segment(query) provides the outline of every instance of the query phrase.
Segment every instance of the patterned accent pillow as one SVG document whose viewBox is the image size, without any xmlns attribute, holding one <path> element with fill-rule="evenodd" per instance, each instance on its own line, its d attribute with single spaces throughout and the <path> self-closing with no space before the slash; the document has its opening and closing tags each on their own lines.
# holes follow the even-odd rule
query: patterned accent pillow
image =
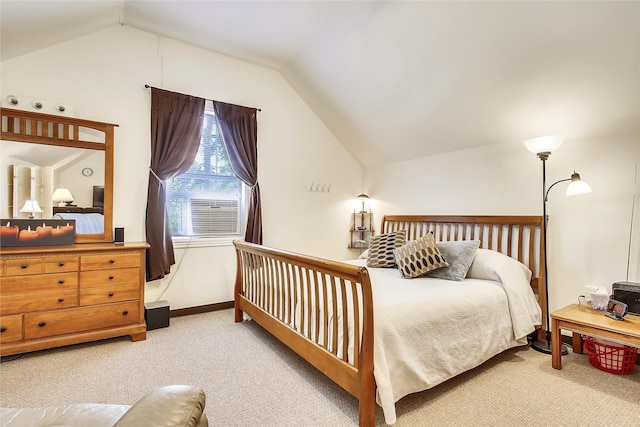
<svg viewBox="0 0 640 427">
<path fill-rule="evenodd" d="M 401 231 L 392 232 L 373 236 L 370 240 L 368 251 L 367 264 L 368 267 L 379 267 L 388 268 L 396 266 L 394 253 L 395 249 L 401 247 L 405 242 L 406 230 L 399 230 Z"/>
<path fill-rule="evenodd" d="M 444 258 L 436 245 L 434 236 L 432 232 L 414 241 L 408 243 L 399 248 L 395 252 L 395 259 L 399 269 L 403 277 L 408 279 L 418 277 L 436 269 L 450 266 Z"/>
</svg>

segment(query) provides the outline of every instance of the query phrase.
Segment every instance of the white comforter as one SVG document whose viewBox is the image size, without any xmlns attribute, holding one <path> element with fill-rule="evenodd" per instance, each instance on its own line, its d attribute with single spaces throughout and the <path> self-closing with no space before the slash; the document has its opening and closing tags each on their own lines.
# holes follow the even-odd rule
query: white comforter
<svg viewBox="0 0 640 427">
<path fill-rule="evenodd" d="M 429 389 L 458 374 L 475 367 L 497 354 L 511 347 L 526 344 L 526 338 L 541 322 L 541 312 L 529 283 L 531 272 L 522 264 L 500 253 L 479 248 L 466 280 L 460 282 L 431 278 L 403 279 L 396 268 L 369 268 L 373 290 L 374 308 L 374 374 L 377 386 L 377 402 L 383 408 L 386 424 L 396 423 L 395 402 L 408 394 Z M 365 259 L 349 262 L 358 265 L 365 265 Z"/>
</svg>

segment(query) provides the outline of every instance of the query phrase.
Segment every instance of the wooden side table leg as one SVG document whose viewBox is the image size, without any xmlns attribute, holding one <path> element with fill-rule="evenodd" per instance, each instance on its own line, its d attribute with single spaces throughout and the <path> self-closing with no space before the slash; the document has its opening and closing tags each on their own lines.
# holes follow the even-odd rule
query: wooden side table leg
<svg viewBox="0 0 640 427">
<path fill-rule="evenodd" d="M 561 361 L 562 353 L 562 341 L 560 332 L 559 321 L 553 318 L 551 320 L 551 331 L 552 335 L 551 339 L 552 353 L 552 367 L 556 369 L 562 369 L 562 359 Z"/>
<path fill-rule="evenodd" d="M 583 353 L 583 344 L 582 335 L 578 333 L 573 333 L 572 338 L 572 349 L 574 353 L 581 354 Z"/>
</svg>

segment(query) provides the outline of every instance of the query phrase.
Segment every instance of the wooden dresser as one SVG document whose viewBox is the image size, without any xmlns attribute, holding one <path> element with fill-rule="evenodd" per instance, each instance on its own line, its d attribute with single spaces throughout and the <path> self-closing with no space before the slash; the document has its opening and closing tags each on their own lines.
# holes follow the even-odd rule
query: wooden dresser
<svg viewBox="0 0 640 427">
<path fill-rule="evenodd" d="M 112 243 L 90 243 L 65 246 L 11 247 L 0 248 L 0 355 L 7 355 L 120 336 L 130 335 L 133 342 L 146 339 L 146 326 L 144 318 L 145 252 L 148 245 L 143 242 L 116 245 Z"/>
</svg>

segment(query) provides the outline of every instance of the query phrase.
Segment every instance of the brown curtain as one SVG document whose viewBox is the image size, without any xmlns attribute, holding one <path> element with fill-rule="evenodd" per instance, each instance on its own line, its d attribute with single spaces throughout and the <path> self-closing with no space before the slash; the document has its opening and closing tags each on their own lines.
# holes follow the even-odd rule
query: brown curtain
<svg viewBox="0 0 640 427">
<path fill-rule="evenodd" d="M 191 166 L 199 149 L 205 108 L 205 99 L 154 88 L 151 88 L 151 162 L 149 178 L 146 218 L 146 239 L 150 245 L 146 258 L 146 275 L 147 281 L 159 279 L 169 274 L 171 265 L 175 264 L 175 259 L 166 206 L 166 195 L 165 180 L 186 172 Z"/>
<path fill-rule="evenodd" d="M 245 237 L 245 241 L 254 243 L 262 244 L 262 226 L 260 192 L 258 182 L 257 165 L 257 109 L 213 101 L 214 109 L 218 127 L 221 132 L 223 144 L 227 152 L 229 160 L 235 175 L 251 188 L 250 202 Z"/>
</svg>

